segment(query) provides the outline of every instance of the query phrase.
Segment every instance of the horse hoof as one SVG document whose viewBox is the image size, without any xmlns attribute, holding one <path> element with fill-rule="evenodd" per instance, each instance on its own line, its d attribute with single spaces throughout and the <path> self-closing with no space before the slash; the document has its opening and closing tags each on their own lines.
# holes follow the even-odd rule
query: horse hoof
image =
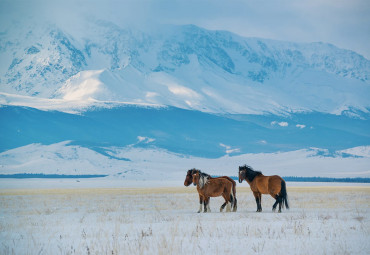
<svg viewBox="0 0 370 255">
<path fill-rule="evenodd" d="M 200 211 L 196 212 L 198 213 L 202 212 Z"/>
</svg>

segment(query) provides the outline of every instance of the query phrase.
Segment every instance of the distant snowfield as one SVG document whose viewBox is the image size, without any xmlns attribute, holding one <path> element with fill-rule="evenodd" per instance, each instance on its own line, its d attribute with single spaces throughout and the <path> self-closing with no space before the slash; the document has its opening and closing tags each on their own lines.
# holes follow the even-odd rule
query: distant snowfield
<svg viewBox="0 0 370 255">
<path fill-rule="evenodd" d="M 312 177 L 316 176 L 337 178 L 350 177 L 370 177 L 370 158 L 368 145 L 337 152 L 334 156 L 319 156 L 322 150 L 315 148 L 286 152 L 233 155 L 228 155 L 218 158 L 202 158 L 173 153 L 166 150 L 154 147 L 144 148 L 138 148 L 134 146 L 91 149 L 76 145 L 72 145 L 69 141 L 48 145 L 32 144 L 0 153 L 0 174 L 34 173 L 69 175 L 109 175 L 103 180 L 135 181 L 174 182 L 176 187 L 183 182 L 186 171 L 192 168 L 196 168 L 212 175 L 219 175 L 238 176 L 238 166 L 247 164 L 267 175 L 294 176 L 303 176 Z M 90 182 L 82 178 L 81 182 Z"/>
</svg>

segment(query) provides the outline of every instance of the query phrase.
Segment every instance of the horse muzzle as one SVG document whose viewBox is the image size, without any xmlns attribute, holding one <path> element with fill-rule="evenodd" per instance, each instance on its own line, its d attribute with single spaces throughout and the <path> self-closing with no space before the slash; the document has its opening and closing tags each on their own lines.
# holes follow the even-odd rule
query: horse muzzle
<svg viewBox="0 0 370 255">
<path fill-rule="evenodd" d="M 243 180 L 241 179 L 239 179 L 239 183 L 242 183 Z"/>
</svg>

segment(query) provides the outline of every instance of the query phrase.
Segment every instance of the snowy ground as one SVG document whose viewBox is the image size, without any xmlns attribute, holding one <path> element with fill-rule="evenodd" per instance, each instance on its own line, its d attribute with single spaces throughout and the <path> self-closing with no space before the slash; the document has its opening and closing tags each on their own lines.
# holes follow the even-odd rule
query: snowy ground
<svg viewBox="0 0 370 255">
<path fill-rule="evenodd" d="M 274 200 L 266 195 L 262 198 L 263 213 L 257 213 L 253 196 L 246 183 L 237 186 L 238 213 L 219 213 L 222 200 L 218 198 L 211 199 L 211 214 L 197 214 L 198 200 L 195 187 L 119 188 L 57 188 L 69 186 L 64 184 L 50 189 L 25 189 L 0 187 L 0 254 L 242 254 L 274 254 L 278 252 L 286 254 L 367 254 L 370 249 L 370 186 L 295 187 L 288 183 L 288 192 L 291 209 L 280 214 L 270 212 Z"/>
</svg>

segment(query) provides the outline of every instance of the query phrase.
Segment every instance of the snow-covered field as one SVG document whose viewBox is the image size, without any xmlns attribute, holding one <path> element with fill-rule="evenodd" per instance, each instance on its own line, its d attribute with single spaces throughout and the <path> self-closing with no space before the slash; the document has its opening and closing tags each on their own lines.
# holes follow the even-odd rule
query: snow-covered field
<svg viewBox="0 0 370 255">
<path fill-rule="evenodd" d="M 272 197 L 262 196 L 263 213 L 257 213 L 254 198 L 246 183 L 237 186 L 238 213 L 219 213 L 219 206 L 223 203 L 219 197 L 211 199 L 211 214 L 197 214 L 198 206 L 198 198 L 195 187 L 119 188 L 4 189 L 0 189 L 0 254 L 242 254 L 274 254 L 278 252 L 285 254 L 368 254 L 370 247 L 370 186 L 354 187 L 343 186 L 327 187 L 294 187 L 288 184 L 288 192 L 291 209 L 280 214 L 271 212 L 273 201 Z"/>
</svg>

